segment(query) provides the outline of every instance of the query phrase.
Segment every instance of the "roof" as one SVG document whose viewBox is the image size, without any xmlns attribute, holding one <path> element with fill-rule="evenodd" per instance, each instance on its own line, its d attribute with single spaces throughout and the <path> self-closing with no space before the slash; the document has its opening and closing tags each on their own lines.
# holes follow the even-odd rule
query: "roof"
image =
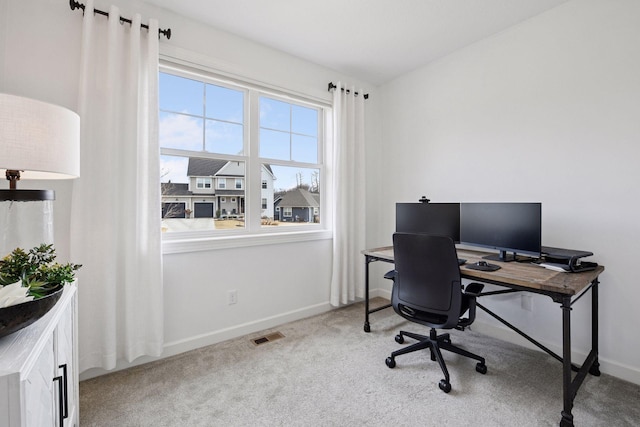
<svg viewBox="0 0 640 427">
<path fill-rule="evenodd" d="M 192 195 L 192 192 L 188 190 L 189 184 L 183 183 L 175 183 L 169 182 L 165 183 L 161 183 L 161 196 L 169 196 Z"/>
<path fill-rule="evenodd" d="M 214 159 L 202 158 L 190 157 L 188 163 L 187 176 L 212 176 L 216 175 L 218 171 L 228 163 L 228 160 Z"/>
<path fill-rule="evenodd" d="M 290 190 L 284 193 L 278 206 L 285 207 L 319 207 L 319 193 L 312 193 L 304 189 L 300 188 L 295 188 L 297 189 Z"/>
</svg>

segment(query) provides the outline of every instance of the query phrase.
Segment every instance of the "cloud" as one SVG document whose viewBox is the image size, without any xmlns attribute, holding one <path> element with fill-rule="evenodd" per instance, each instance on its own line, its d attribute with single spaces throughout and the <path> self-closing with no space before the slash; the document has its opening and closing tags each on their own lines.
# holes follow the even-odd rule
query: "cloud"
<svg viewBox="0 0 640 427">
<path fill-rule="evenodd" d="M 202 119 L 197 118 L 182 114 L 174 113 L 161 113 L 160 117 L 159 128 L 160 146 L 166 148 L 172 148 L 199 151 L 203 150 L 203 132 Z"/>
</svg>

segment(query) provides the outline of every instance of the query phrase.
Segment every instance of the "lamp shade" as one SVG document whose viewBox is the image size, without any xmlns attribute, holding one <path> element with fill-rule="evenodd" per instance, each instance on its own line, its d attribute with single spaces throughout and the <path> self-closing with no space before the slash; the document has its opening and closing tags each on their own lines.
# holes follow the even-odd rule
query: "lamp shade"
<svg viewBox="0 0 640 427">
<path fill-rule="evenodd" d="M 20 170 L 20 179 L 54 179 L 75 178 L 79 176 L 80 168 L 79 142 L 80 138 L 80 120 L 77 114 L 65 108 L 44 102 L 22 97 L 0 93 L 0 174 L 4 175 L 6 170 Z"/>
</svg>

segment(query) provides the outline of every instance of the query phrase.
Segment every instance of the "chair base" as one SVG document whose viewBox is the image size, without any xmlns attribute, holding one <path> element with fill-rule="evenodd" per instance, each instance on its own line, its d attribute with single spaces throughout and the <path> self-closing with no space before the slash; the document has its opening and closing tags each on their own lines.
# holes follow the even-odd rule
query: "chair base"
<svg viewBox="0 0 640 427">
<path fill-rule="evenodd" d="M 393 352 L 390 357 L 386 358 L 386 363 L 389 368 L 393 368 L 396 366 L 395 357 L 405 354 L 429 348 L 430 352 L 431 360 L 438 362 L 445 378 L 440 381 L 439 388 L 446 393 L 451 391 L 450 376 L 442 355 L 441 350 L 446 350 L 478 361 L 476 367 L 476 371 L 482 374 L 486 374 L 487 370 L 485 359 L 475 354 L 454 345 L 451 342 L 449 333 L 438 335 L 435 329 L 431 328 L 429 336 L 426 336 L 409 332 L 401 331 L 395 338 L 396 342 L 403 344 L 405 335 L 418 341 L 411 345 Z"/>
</svg>

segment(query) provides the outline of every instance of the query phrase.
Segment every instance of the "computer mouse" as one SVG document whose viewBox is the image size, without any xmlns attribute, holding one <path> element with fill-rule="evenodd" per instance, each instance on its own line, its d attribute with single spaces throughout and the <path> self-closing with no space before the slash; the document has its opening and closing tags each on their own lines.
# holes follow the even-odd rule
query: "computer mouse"
<svg viewBox="0 0 640 427">
<path fill-rule="evenodd" d="M 477 266 L 486 267 L 489 265 L 487 261 L 483 261 L 481 260 L 476 263 Z"/>
</svg>

